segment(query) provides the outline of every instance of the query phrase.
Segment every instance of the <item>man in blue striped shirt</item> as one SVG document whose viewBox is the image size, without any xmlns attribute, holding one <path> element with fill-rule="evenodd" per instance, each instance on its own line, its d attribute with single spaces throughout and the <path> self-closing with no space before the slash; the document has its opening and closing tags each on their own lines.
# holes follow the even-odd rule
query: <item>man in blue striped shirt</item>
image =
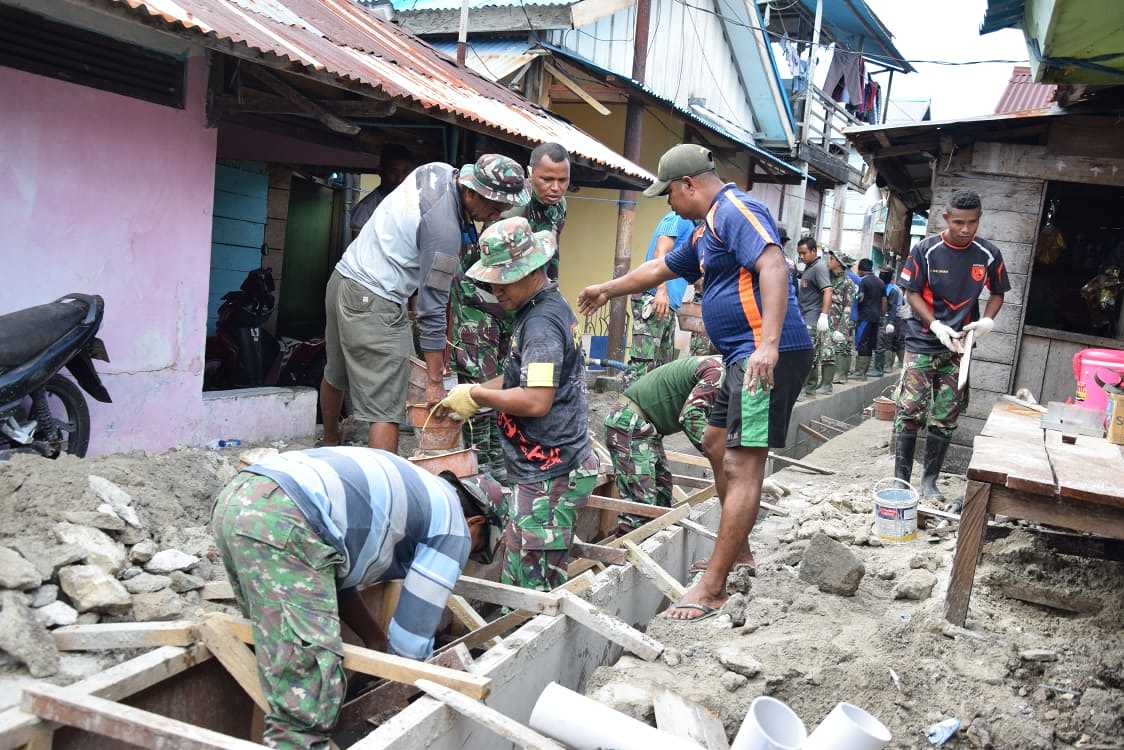
<svg viewBox="0 0 1124 750">
<path fill-rule="evenodd" d="M 386 451 L 356 447 L 334 447 L 282 453 L 241 471 L 224 489 L 215 502 L 212 521 L 218 547 L 240 608 L 253 623 L 259 674 L 270 708 L 266 718 L 265 745 L 277 748 L 325 748 L 346 692 L 342 661 L 341 619 L 372 647 L 386 646 L 390 653 L 421 660 L 432 654 L 435 633 L 452 590 L 470 554 L 486 554 L 487 518 L 492 516 L 482 492 L 448 474 L 437 477 Z M 357 594 L 360 586 L 393 579 L 404 579 L 397 607 L 385 635 L 371 619 Z"/>
</svg>

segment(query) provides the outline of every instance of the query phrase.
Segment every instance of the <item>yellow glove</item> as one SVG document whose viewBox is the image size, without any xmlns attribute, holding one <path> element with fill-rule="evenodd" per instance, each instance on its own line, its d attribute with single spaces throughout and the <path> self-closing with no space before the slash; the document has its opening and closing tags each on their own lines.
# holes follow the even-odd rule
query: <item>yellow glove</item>
<svg viewBox="0 0 1124 750">
<path fill-rule="evenodd" d="M 458 384 L 450 390 L 444 399 L 439 402 L 439 406 L 447 408 L 463 420 L 467 420 L 478 412 L 482 407 L 471 397 L 471 390 L 474 384 Z"/>
</svg>

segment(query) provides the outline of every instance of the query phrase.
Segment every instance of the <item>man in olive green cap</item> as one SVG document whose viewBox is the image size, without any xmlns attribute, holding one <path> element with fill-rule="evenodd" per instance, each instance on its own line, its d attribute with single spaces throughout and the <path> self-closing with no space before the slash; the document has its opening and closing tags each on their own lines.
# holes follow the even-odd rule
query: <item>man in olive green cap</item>
<svg viewBox="0 0 1124 750">
<path fill-rule="evenodd" d="M 545 268 L 557 249 L 552 231 L 533 232 L 526 218 L 515 217 L 502 220 L 486 229 L 480 239 L 480 258 L 467 272 L 467 277 L 490 285 L 501 308 L 516 312 L 510 350 L 500 376 L 480 384 L 459 384 L 440 404 L 468 421 L 484 406 L 496 410 L 508 481 L 513 487 L 505 532 L 506 552 L 501 579 L 503 583 L 547 591 L 564 584 L 577 509 L 585 504 L 596 483 L 598 464 L 589 440 L 587 395 L 583 374 L 583 358 L 577 320 Z"/>
</svg>

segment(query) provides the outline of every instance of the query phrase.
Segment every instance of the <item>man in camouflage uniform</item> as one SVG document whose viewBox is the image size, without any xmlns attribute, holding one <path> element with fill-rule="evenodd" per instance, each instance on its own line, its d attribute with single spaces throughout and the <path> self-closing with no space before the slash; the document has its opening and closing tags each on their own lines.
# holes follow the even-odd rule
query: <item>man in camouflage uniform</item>
<svg viewBox="0 0 1124 750">
<path fill-rule="evenodd" d="M 660 507 L 672 507 L 672 476 L 663 447 L 663 438 L 682 431 L 701 454 L 708 455 L 703 439 L 711 409 L 721 388 L 724 373 L 720 356 L 681 358 L 657 368 L 641 377 L 629 386 L 620 397 L 618 407 L 605 418 L 605 442 L 615 470 L 616 483 L 622 498 Z M 638 516 L 621 514 L 618 533 L 623 534 L 647 520 Z M 712 457 L 711 463 L 717 474 L 722 466 Z"/>
<path fill-rule="evenodd" d="M 358 447 L 336 447 L 281 453 L 240 471 L 219 494 L 211 514 L 215 539 L 239 607 L 252 623 L 258 674 L 268 705 L 263 741 L 268 748 L 325 750 L 346 693 L 341 619 L 370 647 L 420 661 L 430 656 L 447 599 L 470 554 L 484 564 L 490 561 L 488 500 L 485 494 L 447 474 L 438 478 L 390 452 Z M 357 592 L 365 585 L 403 578 L 403 593 L 385 633 L 369 616 Z"/>
<path fill-rule="evenodd" d="M 453 319 L 451 334 L 454 370 L 460 383 L 481 383 L 496 377 L 507 353 L 514 316 L 511 312 L 504 310 L 488 287 L 469 278 L 466 273 L 480 258 L 475 226 L 471 225 L 464 233 L 459 274 L 453 284 L 450 302 Z M 490 153 L 481 157 L 476 164 L 462 167 L 462 176 L 467 169 L 473 181 L 468 184 L 487 198 L 516 206 L 526 205 L 530 197 L 522 169 L 512 158 Z M 481 470 L 503 481 L 504 470 L 503 455 L 494 413 L 476 415 L 464 425 L 465 443 L 476 448 Z"/>
<path fill-rule="evenodd" d="M 850 313 L 856 289 L 855 285 L 846 272 L 848 267 L 855 262 L 849 255 L 828 251 L 828 265 L 832 278 L 833 293 L 829 315 L 829 327 L 836 363 L 835 376 L 832 382 L 844 385 L 847 381 L 851 352 L 851 341 L 850 334 L 851 326 Z"/>
<path fill-rule="evenodd" d="M 548 142 L 537 146 L 530 154 L 528 173 L 531 195 L 525 206 L 515 208 L 504 214 L 504 218 L 519 216 L 526 218 L 535 232 L 550 230 L 554 233 L 559 249 L 547 264 L 547 275 L 553 281 L 558 281 L 560 256 L 560 238 L 565 225 L 567 210 L 565 194 L 569 186 L 571 169 L 569 153 L 561 144 Z"/>
<path fill-rule="evenodd" d="M 490 284 L 501 307 L 515 313 L 510 352 L 502 368 L 502 376 L 481 384 L 459 384 L 440 404 L 463 419 L 470 419 L 484 406 L 496 410 L 509 483 L 513 484 L 505 531 L 506 553 L 501 579 L 504 583 L 548 591 L 564 583 L 577 510 L 586 502 L 595 485 L 599 466 L 589 441 L 587 393 L 584 378 L 584 362 L 577 319 L 544 269 L 555 250 L 555 236 L 549 231 L 533 233 L 527 219 L 517 217 L 501 220 L 484 231 L 480 239 L 480 259 L 465 274 L 474 281 Z"/>
</svg>

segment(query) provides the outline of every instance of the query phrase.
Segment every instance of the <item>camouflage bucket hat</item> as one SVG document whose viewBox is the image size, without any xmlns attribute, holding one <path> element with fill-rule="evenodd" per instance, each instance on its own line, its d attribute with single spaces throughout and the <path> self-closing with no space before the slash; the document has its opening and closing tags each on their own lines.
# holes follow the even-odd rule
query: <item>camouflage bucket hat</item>
<svg viewBox="0 0 1124 750">
<path fill-rule="evenodd" d="M 460 170 L 458 176 L 459 184 L 474 191 L 487 199 L 505 204 L 521 206 L 529 202 L 530 194 L 523 169 L 514 159 L 498 154 L 484 154 L 473 164 L 464 165 Z"/>
<path fill-rule="evenodd" d="M 507 497 L 502 486 L 488 474 L 482 473 L 468 477 L 460 478 L 450 471 L 443 471 L 439 476 L 453 486 L 462 497 L 470 503 L 486 520 L 488 528 L 488 535 L 483 549 L 471 556 L 484 565 L 491 564 L 495 549 L 502 536 L 505 524 L 504 509 L 507 504 Z"/>
<path fill-rule="evenodd" d="M 509 284 L 518 281 L 537 269 L 545 265 L 556 252 L 556 241 L 553 231 L 533 232 L 529 222 L 523 216 L 503 219 L 488 227 L 479 238 L 480 258 L 467 272 L 468 278 L 487 283 Z"/>
</svg>

